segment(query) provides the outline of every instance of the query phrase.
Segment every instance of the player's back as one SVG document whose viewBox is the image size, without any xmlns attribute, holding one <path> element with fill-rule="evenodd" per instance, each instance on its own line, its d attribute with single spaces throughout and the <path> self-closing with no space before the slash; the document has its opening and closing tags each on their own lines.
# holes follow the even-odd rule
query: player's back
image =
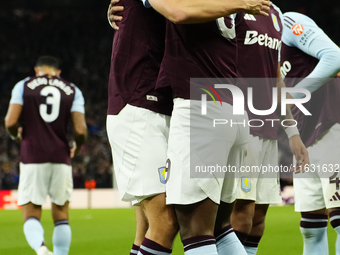
<svg viewBox="0 0 340 255">
<path fill-rule="evenodd" d="M 298 13 L 284 13 L 284 30 L 282 47 L 281 52 L 281 73 L 285 80 L 286 87 L 293 87 L 312 72 L 319 62 L 318 59 L 306 53 L 300 49 L 310 44 L 312 40 L 318 36 L 322 31 L 313 20 L 306 16 Z M 336 123 L 340 123 L 339 101 L 340 93 L 340 79 L 334 78 L 313 93 L 310 101 L 303 105 L 313 115 L 305 116 L 296 106 L 292 107 L 292 112 L 296 121 L 298 122 L 298 127 L 300 131 L 302 140 L 308 148 L 317 138 Z M 291 43 L 296 40 L 296 47 Z"/>
<path fill-rule="evenodd" d="M 30 77 L 18 83 L 17 86 L 21 86 L 23 102 L 22 118 L 23 130 L 21 146 L 21 162 L 26 163 L 45 163 L 45 162 L 70 164 L 70 150 L 67 139 L 67 126 L 69 122 L 71 113 L 71 109 L 76 93 L 76 89 L 74 85 L 60 77 L 44 75 L 45 76 Z"/>
<path fill-rule="evenodd" d="M 172 106 L 171 92 L 169 98 L 155 91 L 156 82 L 160 66 L 164 53 L 165 31 L 165 18 L 151 8 L 145 8 L 142 2 L 137 0 L 121 0 L 117 5 L 124 5 L 124 10 L 121 14 L 124 18 L 119 24 L 119 30 L 114 33 L 112 49 L 111 64 L 109 84 L 109 98 L 108 115 L 116 115 L 128 104 L 138 107 L 145 108 L 160 113 L 170 115 Z"/>
<path fill-rule="evenodd" d="M 277 81 L 277 73 L 279 62 L 279 52 L 281 45 L 282 30 L 283 30 L 281 19 L 282 14 L 278 7 L 272 4 L 268 12 L 269 17 L 258 16 L 242 13 L 236 13 L 236 30 L 239 56 L 237 64 L 237 72 L 238 80 L 237 84 L 242 90 L 244 95 L 248 95 L 247 91 L 248 87 L 253 88 L 253 105 L 256 110 L 267 110 L 271 108 L 273 103 L 272 96 L 273 92 L 272 88 L 276 87 Z M 276 122 L 273 129 L 272 123 L 264 120 L 269 119 L 277 119 L 275 113 L 263 116 L 256 115 L 249 111 L 247 103 L 245 106 L 248 113 L 249 119 L 261 119 L 264 124 L 260 127 L 250 127 L 251 134 L 270 139 L 277 139 Z"/>
<path fill-rule="evenodd" d="M 235 26 L 233 21 L 230 17 L 226 17 L 213 21 L 201 24 L 181 25 L 176 25 L 167 20 L 166 31 L 166 38 L 165 51 L 157 87 L 171 86 L 174 92 L 175 96 L 186 99 L 190 99 L 190 78 L 227 78 L 230 83 L 233 84 L 236 73 L 237 49 L 235 31 Z M 231 96 L 228 96 L 228 103 L 232 103 Z"/>
</svg>

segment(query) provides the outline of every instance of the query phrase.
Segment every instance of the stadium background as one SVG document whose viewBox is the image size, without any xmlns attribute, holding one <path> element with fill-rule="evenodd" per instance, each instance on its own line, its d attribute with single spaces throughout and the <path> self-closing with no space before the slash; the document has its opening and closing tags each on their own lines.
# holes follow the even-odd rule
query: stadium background
<svg viewBox="0 0 340 255">
<path fill-rule="evenodd" d="M 85 180 L 96 180 L 96 188 L 109 188 L 113 186 L 112 175 L 112 158 L 106 134 L 105 127 L 107 100 L 107 89 L 110 61 L 112 37 L 114 32 L 107 22 L 106 15 L 109 0 L 54 0 L 13 0 L 9 1 L 0 1 L 0 190 L 17 189 L 19 171 L 18 167 L 19 157 L 19 146 L 9 138 L 5 131 L 3 120 L 7 109 L 11 90 L 17 81 L 34 74 L 33 67 L 38 56 L 45 54 L 58 56 L 62 61 L 62 76 L 76 84 L 83 92 L 86 102 L 86 120 L 89 131 L 89 139 L 82 149 L 82 153 L 73 160 L 73 166 L 74 188 L 85 188 Z M 339 45 L 340 41 L 339 29 L 340 25 L 340 5 L 338 0 L 326 0 L 322 1 L 310 0 L 293 1 L 289 0 L 278 0 L 273 2 L 280 7 L 283 12 L 290 11 L 296 11 L 304 13 L 313 18 L 322 29 Z M 280 136 L 282 146 L 280 148 L 280 160 L 282 164 L 287 165 L 291 164 L 291 157 L 285 135 Z M 294 214 L 293 218 L 295 231 L 297 231 L 299 214 Z M 283 176 L 282 183 L 287 184 L 291 183 L 290 176 Z M 20 240 L 23 244 L 23 251 L 28 249 L 25 240 Z M 282 238 L 286 238 L 292 232 L 282 232 Z M 301 238 L 297 233 L 298 243 L 301 251 Z M 112 223 L 112 227 L 120 229 L 119 225 Z M 0 252 L 2 254 L 23 254 L 19 253 Z M 129 237 L 133 236 L 133 223 Z M 78 254 L 72 247 L 73 254 Z M 115 252 L 110 254 L 120 254 L 120 252 Z M 292 213 L 292 207 L 288 210 Z M 278 212 L 278 215 L 286 215 Z M 269 221 L 275 219 L 269 217 Z M 130 243 L 125 247 L 129 248 Z M 128 214 L 133 214 L 130 210 Z"/>
<path fill-rule="evenodd" d="M 47 54 L 58 56 L 62 61 L 62 76 L 76 84 L 83 92 L 86 102 L 86 120 L 89 130 L 89 138 L 80 155 L 74 159 L 73 164 L 74 188 L 84 188 L 85 180 L 96 179 L 96 188 L 107 188 L 112 187 L 112 160 L 105 129 L 105 125 L 107 101 L 107 89 L 110 61 L 112 37 L 114 32 L 108 24 L 106 14 L 109 0 L 71 0 L 29 0 L 0 1 L 0 161 L 0 190 L 16 189 L 18 182 L 18 172 L 19 148 L 15 142 L 11 141 L 5 131 L 3 121 L 8 105 L 11 90 L 18 81 L 30 75 L 34 75 L 33 67 L 38 55 Z M 340 4 L 336 0 L 314 1 L 307 0 L 293 1 L 278 0 L 273 2 L 284 11 L 298 11 L 306 14 L 313 18 L 337 44 L 340 44 L 340 35 L 339 31 L 340 23 Z M 291 162 L 291 155 L 287 146 L 285 135 L 281 136 L 280 162 L 288 166 Z M 290 183 L 290 179 L 284 176 L 283 183 Z"/>
</svg>

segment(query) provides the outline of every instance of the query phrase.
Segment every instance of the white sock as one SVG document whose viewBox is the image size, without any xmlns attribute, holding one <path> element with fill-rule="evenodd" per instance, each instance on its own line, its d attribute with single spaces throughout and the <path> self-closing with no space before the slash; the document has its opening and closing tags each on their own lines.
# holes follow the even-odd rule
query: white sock
<svg viewBox="0 0 340 255">
<path fill-rule="evenodd" d="M 300 230 L 302 234 L 304 242 L 303 255 L 329 255 L 328 245 L 327 230 L 328 216 L 327 215 L 319 214 L 305 213 L 301 213 L 302 216 L 300 224 Z"/>
<path fill-rule="evenodd" d="M 184 252 L 185 255 L 218 255 L 216 247 L 216 242 L 215 237 L 211 236 L 197 236 L 195 237 L 189 238 L 185 240 L 183 240 Z"/>
<path fill-rule="evenodd" d="M 184 255 L 218 255 L 216 247 L 216 245 L 204 245 L 206 246 L 202 246 L 185 251 Z"/>
<path fill-rule="evenodd" d="M 247 255 L 247 254 L 244 248 L 239 239 L 234 232 L 233 228 L 229 225 L 221 231 L 222 233 L 217 236 L 216 237 L 216 243 L 218 254 L 222 255 L 226 254 L 235 255 Z"/>
<path fill-rule="evenodd" d="M 321 228 L 301 228 L 300 226 L 300 230 L 302 234 L 304 242 L 303 255 L 320 255 L 329 254 L 328 248 L 327 227 Z"/>
<path fill-rule="evenodd" d="M 247 254 L 250 255 L 256 255 L 258 248 L 259 247 L 254 247 L 244 246 L 244 248 Z"/>
<path fill-rule="evenodd" d="M 40 222 L 37 218 L 33 217 L 29 217 L 25 222 L 23 228 L 24 233 L 27 241 L 31 248 L 35 250 L 37 252 L 44 242 L 44 230 Z"/>
<path fill-rule="evenodd" d="M 54 255 L 67 255 L 69 251 L 71 242 L 71 229 L 68 220 L 63 220 L 55 222 L 55 225 L 53 233 L 53 251 Z"/>
</svg>

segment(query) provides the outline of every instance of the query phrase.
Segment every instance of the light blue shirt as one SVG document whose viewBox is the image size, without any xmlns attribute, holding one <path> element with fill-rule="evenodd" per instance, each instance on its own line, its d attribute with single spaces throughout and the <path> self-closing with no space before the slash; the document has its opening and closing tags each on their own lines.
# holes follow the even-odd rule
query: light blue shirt
<svg viewBox="0 0 340 255">
<path fill-rule="evenodd" d="M 303 80 L 294 87 L 303 88 L 308 90 L 312 93 L 318 89 L 330 79 L 335 77 L 340 70 L 340 49 L 324 32 L 312 19 L 302 14 L 294 12 L 288 12 L 284 14 L 284 26 L 282 40 L 287 46 L 295 47 L 307 54 L 318 59 L 319 61 L 317 65 L 311 73 Z M 300 32 L 302 35 L 296 35 L 290 27 L 296 24 L 300 24 L 303 28 L 303 33 L 301 33 L 302 30 L 295 32 Z M 291 95 L 295 98 L 303 98 L 305 95 L 301 93 L 294 93 Z"/>
</svg>

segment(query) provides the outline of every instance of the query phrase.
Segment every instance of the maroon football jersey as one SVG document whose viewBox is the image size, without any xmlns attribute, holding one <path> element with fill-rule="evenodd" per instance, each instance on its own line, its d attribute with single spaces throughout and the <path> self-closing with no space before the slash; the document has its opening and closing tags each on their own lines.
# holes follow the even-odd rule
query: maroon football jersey
<svg viewBox="0 0 340 255">
<path fill-rule="evenodd" d="M 56 76 L 50 77 L 46 76 L 31 77 L 24 82 L 23 97 L 22 126 L 23 130 L 21 146 L 21 162 L 26 163 L 62 163 L 70 165 L 70 149 L 68 145 L 67 134 L 67 126 L 70 119 L 71 109 L 75 95 L 75 89 L 74 85 L 63 79 Z"/>
<path fill-rule="evenodd" d="M 166 29 L 166 35 L 165 52 L 157 84 L 157 88 L 171 86 L 174 92 L 174 96 L 190 100 L 190 78 L 226 78 L 233 85 L 236 73 L 237 49 L 235 31 L 233 21 L 230 17 L 226 17 L 213 21 L 201 24 L 180 25 L 176 25 L 167 20 Z M 232 103 L 232 96 L 225 90 L 220 90 L 219 92 L 222 98 L 228 103 Z M 199 100 L 201 98 L 191 98 Z"/>
<path fill-rule="evenodd" d="M 277 139 L 277 131 L 276 122 L 266 121 L 266 119 L 277 119 L 277 114 L 273 113 L 269 115 L 262 116 L 256 115 L 249 111 L 247 100 L 247 91 L 248 87 L 253 87 L 253 105 L 256 110 L 267 110 L 272 107 L 273 99 L 272 87 L 276 87 L 276 82 L 282 33 L 281 13 L 277 6 L 272 4 L 268 13 L 269 17 L 258 16 L 242 13 L 238 13 L 236 17 L 236 28 L 239 56 L 237 66 L 237 72 L 238 78 L 237 86 L 241 88 L 245 96 L 245 108 L 248 113 L 249 119 L 253 119 L 262 120 L 264 124 L 262 127 L 250 127 L 251 134 L 269 139 Z M 249 78 L 262 78 L 260 79 L 247 79 Z M 255 126 L 261 124 L 256 122 Z"/>
<path fill-rule="evenodd" d="M 111 62 L 108 96 L 108 115 L 116 115 L 128 104 L 138 107 L 146 108 L 155 112 L 170 115 L 172 110 L 172 93 L 170 88 L 158 92 L 154 91 L 161 63 L 164 53 L 165 29 L 165 18 L 151 8 L 145 8 L 142 2 L 137 0 L 121 0 L 117 5 L 124 5 L 124 11 L 120 14 L 125 18 L 119 24 L 119 30 L 114 33 Z"/>
<path fill-rule="evenodd" d="M 292 111 L 295 119 L 298 123 L 298 128 L 300 132 L 301 138 L 305 145 L 307 147 L 313 144 L 320 135 L 329 129 L 336 123 L 340 123 L 339 99 L 340 97 L 340 79 L 335 78 L 312 93 L 311 101 L 304 104 L 304 107 L 313 115 L 309 116 L 305 116 L 296 106 L 292 107 Z M 294 87 L 301 79 L 306 77 L 313 71 L 319 60 L 305 53 L 299 49 L 294 47 L 290 47 L 283 43 L 281 53 L 281 63 L 282 67 L 281 69 L 285 76 L 285 82 L 287 87 Z"/>
</svg>

